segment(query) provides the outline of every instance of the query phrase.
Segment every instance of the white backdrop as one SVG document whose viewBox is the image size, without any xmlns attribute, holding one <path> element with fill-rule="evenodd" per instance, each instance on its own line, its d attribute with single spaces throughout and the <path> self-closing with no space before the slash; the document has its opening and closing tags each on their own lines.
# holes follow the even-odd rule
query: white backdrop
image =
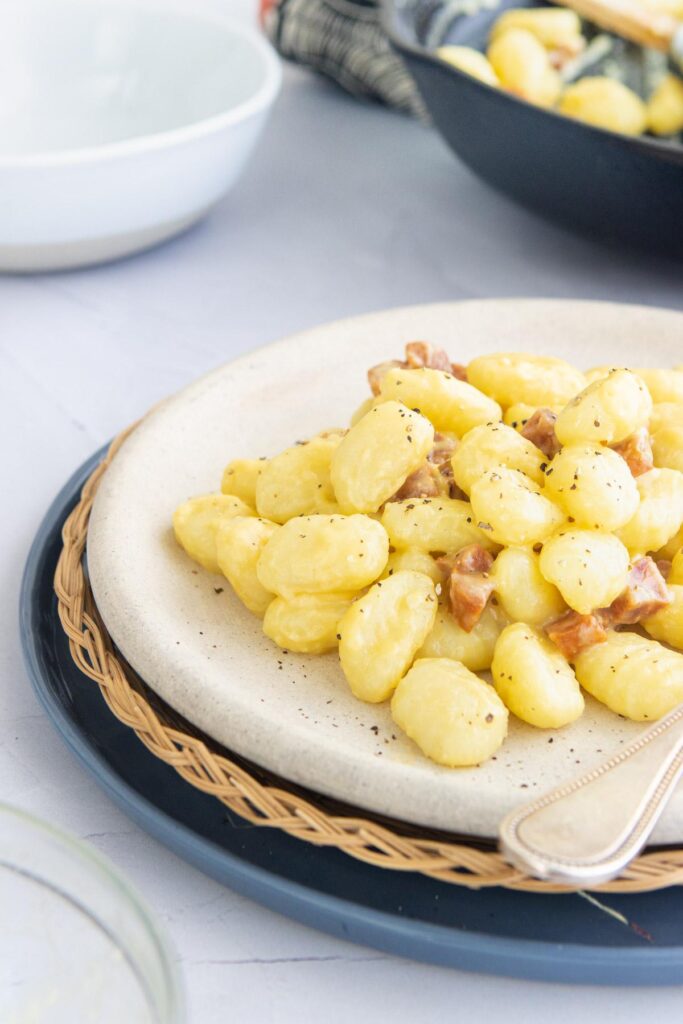
<svg viewBox="0 0 683 1024">
<path fill-rule="evenodd" d="M 327 1024 L 359 1019 L 417 1024 L 472 1014 L 516 1024 L 551 1017 L 556 1024 L 599 1019 L 606 1024 L 628 1024 L 681 1012 L 678 991 L 574 989 L 488 978 L 413 964 L 327 938 L 284 919 L 219 886 L 165 850 L 119 812 L 69 754 L 34 699 L 21 664 L 16 619 L 19 579 L 28 547 L 48 503 L 69 474 L 96 448 L 159 399 L 209 368 L 256 345 L 322 321 L 389 306 L 426 301 L 502 295 L 556 296 L 623 300 L 683 309 L 682 267 L 641 256 L 605 250 L 543 222 L 490 191 L 459 166 L 435 134 L 397 114 L 356 103 L 303 71 L 287 68 L 284 89 L 266 133 L 241 183 L 203 225 L 164 247 L 131 260 L 92 270 L 44 277 L 0 278 L 0 444 L 4 498 L 0 510 L 0 800 L 9 800 L 89 839 L 131 877 L 169 929 L 182 962 L 193 1024 L 249 1019 L 261 1024 L 293 1022 L 323 1006 Z M 252 0 L 214 0 L 208 6 L 253 19 Z"/>
</svg>

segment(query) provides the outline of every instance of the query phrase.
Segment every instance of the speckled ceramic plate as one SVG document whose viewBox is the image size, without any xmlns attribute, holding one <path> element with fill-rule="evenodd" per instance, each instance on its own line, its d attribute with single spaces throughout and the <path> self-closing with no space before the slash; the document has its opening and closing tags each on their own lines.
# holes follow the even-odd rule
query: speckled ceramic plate
<svg viewBox="0 0 683 1024">
<path fill-rule="evenodd" d="M 175 544 L 169 527 L 174 507 L 190 495 L 217 489 L 224 464 L 233 457 L 267 455 L 327 427 L 345 424 L 366 393 L 365 368 L 401 352 L 405 341 L 422 337 L 447 347 L 453 359 L 463 362 L 485 351 L 519 349 L 562 356 L 584 367 L 607 362 L 664 365 L 680 362 L 683 316 L 672 312 L 606 304 L 514 300 L 435 305 L 394 310 L 323 326 L 259 350 L 204 377 L 154 411 L 125 444 L 106 475 L 95 502 L 89 533 L 88 558 L 93 591 L 108 629 L 130 663 L 170 705 L 220 742 L 286 778 L 356 805 L 411 822 L 474 835 L 495 836 L 501 816 L 520 802 L 603 760 L 640 729 L 590 701 L 582 720 L 560 731 L 546 732 L 513 721 L 508 739 L 496 758 L 478 768 L 453 770 L 433 765 L 393 726 L 388 707 L 360 704 L 350 695 L 335 656 L 311 657 L 279 652 L 261 633 L 260 622 L 242 608 L 223 580 L 200 571 Z M 654 836 L 655 842 L 683 841 L 683 789 L 678 789 Z"/>
</svg>

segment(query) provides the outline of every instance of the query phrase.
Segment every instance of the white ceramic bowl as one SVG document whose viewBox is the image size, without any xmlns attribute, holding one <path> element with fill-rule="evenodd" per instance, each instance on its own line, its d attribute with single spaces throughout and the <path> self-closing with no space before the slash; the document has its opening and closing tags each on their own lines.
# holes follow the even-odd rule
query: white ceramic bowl
<svg viewBox="0 0 683 1024">
<path fill-rule="evenodd" d="M 6 0 L 0 6 L 0 270 L 24 271 L 62 268 L 116 258 L 167 239 L 199 219 L 233 185 L 248 158 L 279 89 L 281 75 L 277 58 L 258 33 L 212 16 L 146 2 L 78 0 Z"/>
</svg>

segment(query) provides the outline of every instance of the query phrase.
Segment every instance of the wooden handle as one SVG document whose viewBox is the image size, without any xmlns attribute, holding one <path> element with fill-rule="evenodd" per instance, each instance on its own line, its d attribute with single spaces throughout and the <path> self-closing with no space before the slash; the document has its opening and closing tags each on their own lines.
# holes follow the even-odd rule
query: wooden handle
<svg viewBox="0 0 683 1024">
<path fill-rule="evenodd" d="M 668 15 L 649 10 L 634 0 L 557 0 L 560 4 L 573 10 L 582 17 L 615 34 L 643 46 L 666 52 L 670 50 L 673 39 L 681 23 Z"/>
</svg>

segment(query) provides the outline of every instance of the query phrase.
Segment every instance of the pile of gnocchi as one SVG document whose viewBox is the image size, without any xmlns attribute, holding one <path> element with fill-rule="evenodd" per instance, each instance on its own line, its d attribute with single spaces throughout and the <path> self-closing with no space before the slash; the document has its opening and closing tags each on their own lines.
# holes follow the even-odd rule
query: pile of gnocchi
<svg viewBox="0 0 683 1024">
<path fill-rule="evenodd" d="M 619 714 L 635 720 L 655 720 L 683 700 L 683 496 L 683 369 L 632 369 L 603 366 L 584 373 L 559 358 L 518 353 L 482 354 L 465 366 L 453 363 L 444 350 L 422 341 L 407 344 L 404 357 L 370 368 L 370 393 L 345 429 L 329 429 L 270 458 L 233 460 L 224 470 L 220 492 L 191 498 L 174 511 L 174 535 L 187 554 L 209 572 L 223 575 L 249 611 L 263 619 L 263 632 L 281 649 L 315 655 L 335 650 L 351 691 L 360 700 L 375 703 L 391 700 L 392 718 L 429 759 L 450 767 L 478 765 L 493 755 L 505 740 L 509 713 L 539 729 L 558 729 L 576 720 L 584 712 L 584 690 Z"/>
<path fill-rule="evenodd" d="M 617 77 L 618 67 L 614 66 L 615 75 L 583 74 L 590 65 L 590 54 L 579 17 L 572 11 L 563 8 L 544 7 L 506 10 L 493 24 L 486 55 L 467 46 L 445 45 L 435 51 L 441 59 L 492 87 L 505 89 L 530 102 L 562 113 L 598 127 L 629 135 L 640 135 L 646 132 L 663 137 L 678 135 L 683 129 L 683 79 L 661 68 L 657 82 L 646 101 Z M 598 57 L 605 56 L 599 45 L 609 37 L 603 36 L 592 45 Z M 679 15 L 683 20 L 683 4 Z"/>
</svg>

